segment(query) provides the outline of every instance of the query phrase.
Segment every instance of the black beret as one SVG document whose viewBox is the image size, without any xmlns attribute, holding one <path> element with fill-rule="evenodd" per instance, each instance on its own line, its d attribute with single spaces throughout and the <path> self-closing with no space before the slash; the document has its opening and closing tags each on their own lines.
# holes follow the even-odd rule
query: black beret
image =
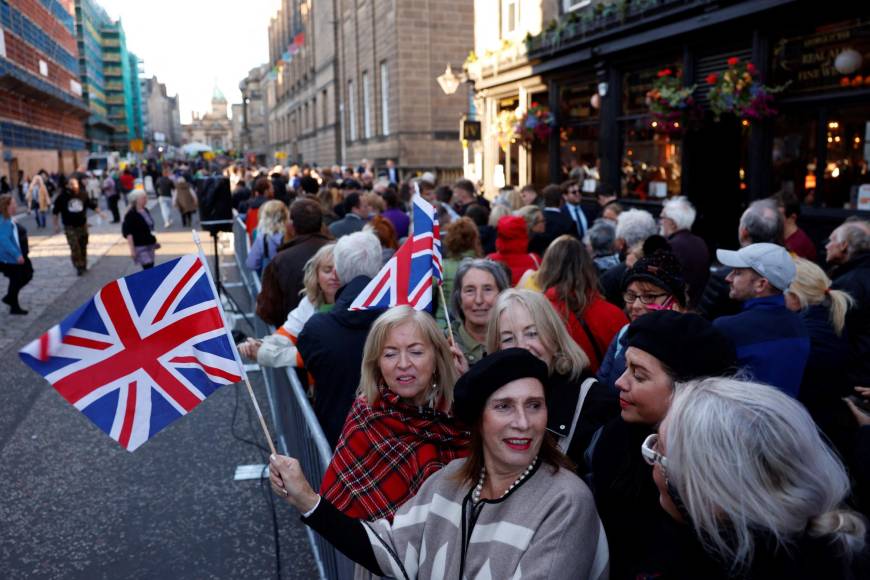
<svg viewBox="0 0 870 580">
<path fill-rule="evenodd" d="M 736 357 L 735 348 L 731 341 L 710 323 L 699 315 L 665 310 L 649 312 L 632 322 L 627 332 L 627 345 L 644 351 L 656 358 L 673 372 L 675 380 L 683 381 L 710 376 L 721 376 L 734 371 L 736 367 Z"/>
<path fill-rule="evenodd" d="M 456 417 L 470 426 L 476 423 L 489 396 L 503 386 L 513 381 L 524 378 L 536 378 L 546 387 L 548 375 L 547 365 L 528 351 L 520 348 L 509 348 L 486 356 L 470 368 L 457 382 L 454 390 L 455 410 Z"/>
</svg>

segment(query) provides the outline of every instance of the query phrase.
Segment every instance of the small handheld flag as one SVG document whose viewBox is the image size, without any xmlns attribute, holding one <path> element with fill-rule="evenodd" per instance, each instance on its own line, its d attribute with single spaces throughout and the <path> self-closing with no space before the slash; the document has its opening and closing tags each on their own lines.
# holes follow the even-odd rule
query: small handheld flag
<svg viewBox="0 0 870 580">
<path fill-rule="evenodd" d="M 45 377 L 62 396 L 126 449 L 132 451 L 174 421 L 189 412 L 221 386 L 241 381 L 243 374 L 204 263 L 200 258 L 191 254 L 109 283 L 95 296 L 57 325 L 22 349 L 19 355 L 26 364 Z"/>
<path fill-rule="evenodd" d="M 432 289 L 433 277 L 439 281 L 442 279 L 441 246 L 438 222 L 434 207 L 417 194 L 413 198 L 413 235 L 409 237 L 351 304 L 350 310 L 382 309 L 398 305 L 409 305 L 418 310 L 430 309 L 432 302 Z"/>
</svg>

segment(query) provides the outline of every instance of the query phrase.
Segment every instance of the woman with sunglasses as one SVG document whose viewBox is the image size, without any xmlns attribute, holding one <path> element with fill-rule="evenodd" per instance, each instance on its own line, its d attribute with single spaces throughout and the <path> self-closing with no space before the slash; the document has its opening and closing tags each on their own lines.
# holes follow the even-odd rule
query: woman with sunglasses
<svg viewBox="0 0 870 580">
<path fill-rule="evenodd" d="M 651 467 L 661 506 L 678 525 L 666 534 L 667 546 L 660 554 L 661 564 L 645 571 L 637 577 L 674 578 L 788 578 L 794 580 L 825 578 L 868 578 L 865 519 L 843 505 L 850 488 L 849 479 L 840 460 L 823 439 L 803 405 L 771 386 L 725 378 L 711 378 L 680 386 L 658 434 L 651 434 L 641 446 L 641 455 Z"/>
<path fill-rule="evenodd" d="M 686 284 L 682 274 L 682 266 L 671 251 L 663 249 L 659 249 L 640 259 L 626 273 L 623 280 L 623 296 L 625 311 L 630 323 L 651 312 L 659 310 L 672 310 L 684 313 L 688 303 Z M 627 323 L 617 333 L 610 343 L 596 376 L 602 384 L 615 389 L 616 380 L 624 373 L 626 366 L 625 358 Z"/>
<path fill-rule="evenodd" d="M 707 376 L 718 376 L 729 372 L 735 364 L 735 350 L 729 340 L 700 316 L 659 309 L 638 318 L 627 329 L 626 370 L 615 383 L 619 392 L 620 416 L 604 425 L 596 435 L 585 456 L 589 458 L 590 482 L 608 539 L 612 564 L 611 579 L 635 578 L 644 563 L 649 561 L 654 545 L 655 530 L 661 525 L 664 514 L 658 504 L 659 494 L 651 478 L 651 468 L 637 452 L 638 447 L 653 432 L 667 413 L 676 383 Z"/>
</svg>

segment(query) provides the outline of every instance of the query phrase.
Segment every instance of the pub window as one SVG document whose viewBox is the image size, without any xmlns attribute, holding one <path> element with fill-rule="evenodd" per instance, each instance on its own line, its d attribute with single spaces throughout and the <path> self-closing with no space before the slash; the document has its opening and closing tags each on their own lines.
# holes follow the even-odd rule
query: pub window
<svg viewBox="0 0 870 580">
<path fill-rule="evenodd" d="M 599 112 L 601 99 L 598 94 L 596 80 L 590 77 L 578 82 L 562 87 L 560 94 L 560 161 L 562 173 L 562 180 L 572 179 L 578 181 L 585 195 L 594 195 L 600 179 L 598 157 L 599 127 Z"/>
<path fill-rule="evenodd" d="M 681 194 L 682 154 L 681 128 L 677 126 L 666 132 L 649 114 L 645 98 L 660 70 L 668 68 L 674 71 L 680 70 L 675 57 L 667 64 L 626 72 L 623 79 L 622 112 L 619 122 L 623 140 L 620 189 L 623 197 L 645 200 L 660 200 Z"/>
</svg>

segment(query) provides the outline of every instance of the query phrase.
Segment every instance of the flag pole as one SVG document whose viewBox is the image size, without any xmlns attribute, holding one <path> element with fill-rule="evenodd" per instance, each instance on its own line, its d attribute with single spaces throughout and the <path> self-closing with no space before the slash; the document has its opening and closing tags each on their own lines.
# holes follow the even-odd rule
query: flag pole
<svg viewBox="0 0 870 580">
<path fill-rule="evenodd" d="M 236 345 L 230 334 L 230 342 L 233 353 L 242 375 L 262 429 L 266 439 L 272 455 L 277 455 L 276 449 L 247 374 L 242 363 L 241 358 Z M 230 328 L 214 281 L 210 272 L 206 257 L 203 251 L 197 230 L 192 230 L 193 239 L 197 247 L 199 259 L 201 260 L 212 290 L 216 298 L 218 305 L 218 309 L 222 319 L 225 329 L 229 332 Z M 220 257 L 215 255 L 214 259 L 217 261 Z"/>
<path fill-rule="evenodd" d="M 439 280 L 438 287 L 441 301 L 443 305 L 445 317 L 447 325 L 449 340 L 451 346 L 455 346 L 454 335 L 453 337 L 452 326 L 449 311 L 449 306 L 446 301 L 443 290 L 443 285 Z"/>
</svg>

